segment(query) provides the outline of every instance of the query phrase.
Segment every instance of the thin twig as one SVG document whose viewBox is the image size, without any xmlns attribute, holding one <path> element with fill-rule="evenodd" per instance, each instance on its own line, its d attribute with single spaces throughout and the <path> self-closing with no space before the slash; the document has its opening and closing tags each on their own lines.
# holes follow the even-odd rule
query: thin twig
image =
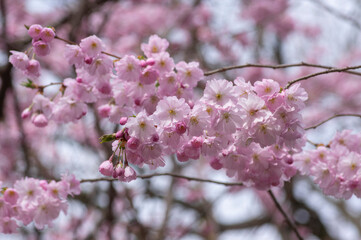
<svg viewBox="0 0 361 240">
<path fill-rule="evenodd" d="M 284 217 L 287 223 L 294 232 L 299 240 L 303 240 L 302 236 L 300 234 L 295 226 L 290 219 L 286 213 L 283 209 L 279 202 L 278 202 L 276 198 L 271 190 L 268 191 L 268 192 L 271 197 L 277 208 L 281 213 Z"/>
<path fill-rule="evenodd" d="M 357 69 L 361 68 L 361 65 L 356 65 L 358 66 L 353 66 L 342 68 L 335 68 L 324 71 L 318 72 L 311 74 L 305 76 L 294 80 L 289 82 L 285 88 L 287 89 L 292 85 L 300 81 L 308 79 L 312 77 L 314 77 L 320 75 L 336 72 L 345 72 L 352 69 Z"/>
<path fill-rule="evenodd" d="M 62 41 L 71 45 L 79 45 L 76 43 L 71 41 L 58 36 L 54 36 L 56 37 L 54 38 Z M 101 51 L 101 53 L 102 53 L 109 56 L 119 59 L 120 59 L 122 58 L 118 56 L 104 51 Z"/>
<path fill-rule="evenodd" d="M 196 181 L 201 182 L 212 183 L 227 186 L 243 186 L 243 183 L 241 182 L 225 182 L 208 179 L 205 179 L 194 177 L 185 176 L 177 174 L 171 173 L 153 173 L 155 174 L 141 175 L 137 176 L 137 178 L 144 179 L 148 179 L 153 177 L 162 176 L 170 176 L 172 177 L 185 179 L 191 181 Z M 109 181 L 119 181 L 118 179 L 102 178 L 97 178 L 95 179 L 86 179 L 80 180 L 80 183 L 89 182 Z"/>
<path fill-rule="evenodd" d="M 305 128 L 305 130 L 314 129 L 327 122 L 330 120 L 331 120 L 338 117 L 349 117 L 347 116 L 357 117 L 361 118 L 361 115 L 359 114 L 337 114 L 333 116 L 332 116 L 321 122 L 313 126 L 312 126 Z"/>
<path fill-rule="evenodd" d="M 249 63 L 242 65 L 238 65 L 221 68 L 206 72 L 203 74 L 206 76 L 212 75 L 217 73 L 224 72 L 230 70 L 246 68 L 254 67 L 257 68 L 262 68 L 279 69 L 295 67 L 310 67 L 328 69 L 335 69 L 334 67 L 322 65 L 314 64 L 303 62 L 300 63 L 288 64 L 273 65 L 263 64 L 257 64 Z M 343 71 L 352 74 L 361 76 L 361 72 L 353 71 Z"/>
</svg>

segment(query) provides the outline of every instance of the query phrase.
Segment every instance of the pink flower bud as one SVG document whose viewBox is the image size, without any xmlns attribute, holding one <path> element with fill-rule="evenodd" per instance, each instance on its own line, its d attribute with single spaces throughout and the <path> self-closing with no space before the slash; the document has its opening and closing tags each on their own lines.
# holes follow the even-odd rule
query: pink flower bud
<svg viewBox="0 0 361 240">
<path fill-rule="evenodd" d="M 27 67 L 26 68 L 25 73 L 28 77 L 32 78 L 36 78 L 40 76 L 40 64 L 37 60 L 33 59 L 31 59 L 28 63 Z"/>
<path fill-rule="evenodd" d="M 223 166 L 219 159 L 217 158 L 213 158 L 210 163 L 210 164 L 213 169 L 218 170 L 222 168 Z"/>
<path fill-rule="evenodd" d="M 178 122 L 177 121 L 175 129 L 178 134 L 181 135 L 185 133 L 187 129 L 186 126 L 186 124 L 182 121 Z"/>
<path fill-rule="evenodd" d="M 189 160 L 189 159 L 186 155 L 184 151 L 180 152 L 177 152 L 177 157 L 178 161 L 183 162 L 185 162 Z"/>
<path fill-rule="evenodd" d="M 140 143 L 139 139 L 135 137 L 131 137 L 127 142 L 127 147 L 130 149 L 135 150 L 139 147 Z"/>
<path fill-rule="evenodd" d="M 107 176 L 112 176 L 114 171 L 112 162 L 109 160 L 107 160 L 103 162 L 102 163 L 99 167 L 99 172 L 104 175 Z"/>
<path fill-rule="evenodd" d="M 199 137 L 193 137 L 191 141 L 191 146 L 194 148 L 201 148 L 203 143 L 203 139 L 200 135 Z"/>
<path fill-rule="evenodd" d="M 24 109 L 24 110 L 21 115 L 22 119 L 25 119 L 29 117 L 31 113 L 31 110 L 28 108 Z"/>
<path fill-rule="evenodd" d="M 151 141 L 154 142 L 158 142 L 159 140 L 159 135 L 156 133 L 154 133 L 151 137 Z"/>
<path fill-rule="evenodd" d="M 84 60 L 85 63 L 90 65 L 93 61 L 93 58 L 89 57 L 86 57 Z"/>
<path fill-rule="evenodd" d="M 19 197 L 19 195 L 16 190 L 12 188 L 8 188 L 4 193 L 3 197 L 5 201 L 12 205 L 15 205 Z"/>
<path fill-rule="evenodd" d="M 128 119 L 127 117 L 121 117 L 119 123 L 121 125 L 125 125 L 127 123 Z"/>
<path fill-rule="evenodd" d="M 49 28 L 43 28 L 40 34 L 40 38 L 45 42 L 47 42 L 47 43 L 52 41 L 53 40 L 55 36 L 55 31 L 54 33 L 53 29 Z"/>
<path fill-rule="evenodd" d="M 22 70 L 26 70 L 27 67 L 29 63 L 29 59 L 27 55 L 25 53 L 21 52 L 14 51 L 10 51 L 12 55 L 9 57 L 9 61 L 14 67 L 19 69 Z"/>
<path fill-rule="evenodd" d="M 124 174 L 124 170 L 120 164 L 118 164 L 114 170 L 113 173 L 113 178 L 116 178 L 123 175 Z"/>
<path fill-rule="evenodd" d="M 83 81 L 83 79 L 79 77 L 77 77 L 76 80 L 78 83 L 82 83 Z"/>
<path fill-rule="evenodd" d="M 155 59 L 151 58 L 148 58 L 146 61 L 146 65 L 151 66 L 153 66 L 155 63 L 156 62 Z"/>
<path fill-rule="evenodd" d="M 33 124 L 37 127 L 43 127 L 47 126 L 48 122 L 48 120 L 45 116 L 45 115 L 41 113 L 42 114 L 34 114 L 31 119 Z"/>
<path fill-rule="evenodd" d="M 133 168 L 129 167 L 131 166 L 126 166 L 124 170 L 124 174 L 125 175 L 119 176 L 119 180 L 127 182 L 129 182 L 136 179 L 137 177 L 136 173 Z"/>
<path fill-rule="evenodd" d="M 28 31 L 29 36 L 35 40 L 38 40 L 40 37 L 41 32 L 43 29 L 43 27 L 41 25 L 37 24 L 32 24 L 34 25 L 31 25 Z"/>
<path fill-rule="evenodd" d="M 138 106 L 142 105 L 141 104 L 141 99 L 137 98 L 134 100 L 134 104 Z"/>
</svg>

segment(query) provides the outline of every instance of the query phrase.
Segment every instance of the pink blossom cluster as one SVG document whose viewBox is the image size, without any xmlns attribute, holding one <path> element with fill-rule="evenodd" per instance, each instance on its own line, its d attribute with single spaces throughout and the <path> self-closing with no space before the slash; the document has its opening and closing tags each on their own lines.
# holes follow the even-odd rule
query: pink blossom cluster
<svg viewBox="0 0 361 240">
<path fill-rule="evenodd" d="M 230 177 L 236 176 L 240 180 L 259 189 L 267 189 L 272 186 L 282 185 L 283 181 L 293 176 L 297 172 L 291 165 L 292 159 L 290 154 L 300 151 L 304 143 L 303 137 L 304 133 L 299 112 L 304 106 L 304 102 L 307 98 L 307 94 L 297 83 L 288 89 L 281 89 L 278 83 L 269 79 L 256 82 L 253 86 L 240 77 L 231 82 L 226 80 L 214 80 L 208 81 L 202 97 L 198 101 L 171 96 L 157 95 L 158 103 L 151 111 L 144 106 L 137 114 L 128 118 L 124 115 L 119 116 L 125 128 L 115 135 L 118 139 L 113 144 L 114 153 L 110 159 L 102 163 L 100 167 L 100 172 L 108 176 L 119 177 L 120 180 L 127 181 L 135 179 L 135 172 L 129 167 L 129 163 L 141 167 L 145 164 L 154 169 L 165 165 L 164 157 L 175 153 L 178 160 L 182 162 L 202 157 L 208 160 L 213 168 L 218 169 L 224 168 Z M 129 102 L 123 100 L 122 105 L 124 109 Z M 159 79 L 159 89 L 163 83 Z M 125 168 L 120 173 L 119 168 Z M 124 74 L 125 68 L 119 75 Z M 127 99 L 132 96 L 128 94 Z"/>
<path fill-rule="evenodd" d="M 40 63 L 35 59 L 29 59 L 28 55 L 22 52 L 14 51 L 9 51 L 13 54 L 9 57 L 9 61 L 16 69 L 21 70 L 24 75 L 31 79 L 37 79 L 40 75 Z"/>
<path fill-rule="evenodd" d="M 29 35 L 32 39 L 32 48 L 34 52 L 37 56 L 47 56 L 50 52 L 50 42 L 55 38 L 55 33 L 53 29 L 46 27 L 43 28 L 41 25 L 35 24 L 30 26 L 28 30 Z M 12 63 L 14 67 L 22 71 L 24 75 L 31 79 L 37 79 L 40 75 L 40 64 L 35 58 L 29 59 L 28 55 L 22 52 L 14 51 L 9 51 L 13 54 L 9 57 L 9 61 Z"/>
<path fill-rule="evenodd" d="M 2 183 L 0 182 L 3 187 L 0 196 L 0 233 L 15 233 L 19 225 L 17 223 L 22 222 L 25 226 L 34 221 L 35 228 L 42 229 L 47 225 L 51 225 L 53 220 L 57 218 L 62 210 L 65 214 L 67 210 L 67 204 L 66 199 L 68 195 L 76 195 L 80 193 L 79 182 L 73 175 L 63 175 L 62 179 L 58 181 L 53 180 L 49 182 L 32 178 L 26 178 L 16 181 L 13 187 L 4 187 Z"/>
<path fill-rule="evenodd" d="M 265 79 L 251 84 L 240 77 L 232 81 L 221 79 L 208 80 L 202 96 L 194 97 L 194 90 L 199 81 L 203 79 L 203 72 L 196 61 L 187 63 L 183 61 L 175 63 L 166 50 L 169 45 L 168 41 L 153 34 L 148 42 L 140 45 L 145 57 L 124 56 L 112 62 L 101 39 L 93 35 L 82 40 L 79 45 L 67 45 L 65 57 L 68 62 L 75 65 L 77 75 L 75 79 L 64 79 L 61 89 L 62 93 L 51 100 L 43 95 L 41 91 L 35 97 L 31 106 L 22 113 L 24 118 L 32 115 L 32 122 L 39 127 L 46 126 L 50 118 L 58 123 L 75 121 L 85 115 L 87 110 L 87 103 L 98 103 L 98 110 L 101 116 L 123 126 L 122 130 L 115 135 L 117 140 L 113 144 L 114 154 L 100 166 L 100 172 L 107 176 L 112 176 L 123 181 L 131 181 L 137 177 L 130 164 L 142 167 L 144 163 L 154 169 L 165 165 L 164 157 L 175 154 L 180 162 L 185 162 L 191 159 L 206 158 L 214 169 L 224 168 L 228 176 L 236 178 L 259 189 L 267 189 L 272 186 L 279 186 L 296 173 L 292 165 L 291 153 L 299 152 L 304 144 L 302 121 L 299 111 L 303 108 L 308 95 L 298 83 L 284 89 L 275 80 Z"/>
<path fill-rule="evenodd" d="M 318 146 L 316 150 L 304 151 L 293 156 L 294 164 L 301 174 L 314 177 L 314 181 L 322 190 L 325 194 L 340 198 L 349 199 L 353 194 L 360 198 L 361 196 L 361 135 L 352 133 L 350 130 L 346 130 L 337 133 L 329 145 L 325 146 Z"/>
<path fill-rule="evenodd" d="M 39 56 L 45 56 L 49 54 L 50 52 L 50 42 L 54 39 L 55 35 L 55 33 L 53 29 L 48 27 L 43 27 L 40 25 L 36 24 L 29 26 L 28 33 L 29 35 L 32 39 L 32 46 L 34 50 L 34 53 Z"/>
</svg>

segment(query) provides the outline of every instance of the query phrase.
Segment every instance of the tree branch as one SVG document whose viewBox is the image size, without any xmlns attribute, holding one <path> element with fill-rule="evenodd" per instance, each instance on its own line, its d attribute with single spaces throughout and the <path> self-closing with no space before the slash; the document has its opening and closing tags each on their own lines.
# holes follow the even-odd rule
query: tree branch
<svg viewBox="0 0 361 240">
<path fill-rule="evenodd" d="M 242 65 L 238 65 L 221 68 L 210 71 L 204 73 L 205 76 L 209 76 L 218 73 L 224 72 L 230 70 L 246 68 L 254 67 L 257 68 L 264 68 L 277 69 L 281 69 L 295 67 L 310 67 L 328 69 L 335 69 L 334 67 L 322 65 L 314 64 L 303 62 L 300 63 L 288 64 L 271 65 L 265 64 L 257 64 L 249 63 Z M 346 70 L 347 73 L 361 76 L 361 72 L 354 71 L 350 71 Z"/>
<path fill-rule="evenodd" d="M 324 120 L 321 122 L 313 126 L 311 126 L 304 129 L 307 130 L 314 129 L 327 122 L 330 120 L 331 120 L 338 117 L 349 117 L 347 116 L 357 117 L 361 118 L 361 115 L 359 114 L 337 114 L 333 116 L 332 116 L 325 120 Z"/>
<path fill-rule="evenodd" d="M 185 176 L 177 174 L 171 173 L 153 173 L 155 174 L 141 175 L 137 176 L 137 178 L 144 179 L 148 179 L 153 177 L 162 176 L 170 176 L 176 178 L 180 178 L 185 179 L 191 181 L 196 181 L 201 182 L 212 183 L 227 186 L 243 186 L 243 183 L 241 182 L 225 182 L 208 179 L 205 179 L 194 177 Z M 84 179 L 80 180 L 80 183 L 90 182 L 109 181 L 119 181 L 118 179 L 102 178 L 97 178 L 95 179 Z"/>
<path fill-rule="evenodd" d="M 284 88 L 287 89 L 292 85 L 300 81 L 308 79 L 312 77 L 314 77 L 320 75 L 336 72 L 345 72 L 349 70 L 356 69 L 357 69 L 361 68 L 361 65 L 356 65 L 358 66 L 353 66 L 342 68 L 335 68 L 324 71 L 318 72 L 301 77 L 292 81 L 288 82 L 287 86 Z"/>
<path fill-rule="evenodd" d="M 285 211 L 283 209 L 279 203 L 271 190 L 267 191 L 278 209 L 284 217 L 287 223 L 294 232 L 299 240 L 303 240 L 302 236 L 300 234 L 295 226 L 287 215 Z"/>
</svg>

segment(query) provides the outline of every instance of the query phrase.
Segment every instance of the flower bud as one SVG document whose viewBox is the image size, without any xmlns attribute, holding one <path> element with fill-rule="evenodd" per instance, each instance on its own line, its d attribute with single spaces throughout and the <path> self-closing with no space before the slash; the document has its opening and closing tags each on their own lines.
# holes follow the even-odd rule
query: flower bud
<svg viewBox="0 0 361 240">
<path fill-rule="evenodd" d="M 52 41 L 53 40 L 55 36 L 55 31 L 54 33 L 53 29 L 46 27 L 47 28 L 43 28 L 40 34 L 40 38 L 45 42 L 47 42 L 47 43 Z"/>
<path fill-rule="evenodd" d="M 89 57 L 86 57 L 84 60 L 85 63 L 90 65 L 93 61 L 93 58 Z"/>
<path fill-rule="evenodd" d="M 180 135 L 184 134 L 185 133 L 187 128 L 186 129 L 186 124 L 182 121 L 176 123 L 176 127 L 174 128 L 176 128 L 176 132 Z"/>
<path fill-rule="evenodd" d="M 37 24 L 33 24 L 33 26 L 32 24 L 28 30 L 28 33 L 30 37 L 36 40 L 38 40 L 40 37 L 41 31 L 42 33 L 43 27 L 41 25 Z"/>
<path fill-rule="evenodd" d="M 210 164 L 213 169 L 218 170 L 222 168 L 223 166 L 219 159 L 217 158 L 213 158 L 210 163 Z"/>
<path fill-rule="evenodd" d="M 193 148 L 201 148 L 203 143 L 203 139 L 200 135 L 199 137 L 193 137 L 191 141 L 191 144 Z"/>
<path fill-rule="evenodd" d="M 25 108 L 21 115 L 22 119 L 26 119 L 27 118 L 31 115 L 31 111 L 30 108 L 26 108 L 26 110 Z"/>
<path fill-rule="evenodd" d="M 44 114 L 40 113 L 41 114 L 36 114 L 32 116 L 32 123 L 37 127 L 43 127 L 47 126 L 48 122 L 48 120 L 45 116 Z"/>
<path fill-rule="evenodd" d="M 19 197 L 19 195 L 16 190 L 12 188 L 9 188 L 5 190 L 3 197 L 5 201 L 12 205 L 15 205 Z"/>
<path fill-rule="evenodd" d="M 99 172 L 104 175 L 107 176 L 112 176 L 113 174 L 113 165 L 111 161 L 112 157 L 108 160 L 104 161 L 99 167 Z"/>
<path fill-rule="evenodd" d="M 159 140 L 159 135 L 156 133 L 154 133 L 151 137 L 151 141 L 154 142 L 158 142 Z"/>
<path fill-rule="evenodd" d="M 140 143 L 139 139 L 135 137 L 131 137 L 127 142 L 127 147 L 130 149 L 135 150 L 139 147 Z"/>
<path fill-rule="evenodd" d="M 127 117 L 121 117 L 119 123 L 121 125 L 125 125 L 127 123 L 128 119 Z"/>
</svg>

